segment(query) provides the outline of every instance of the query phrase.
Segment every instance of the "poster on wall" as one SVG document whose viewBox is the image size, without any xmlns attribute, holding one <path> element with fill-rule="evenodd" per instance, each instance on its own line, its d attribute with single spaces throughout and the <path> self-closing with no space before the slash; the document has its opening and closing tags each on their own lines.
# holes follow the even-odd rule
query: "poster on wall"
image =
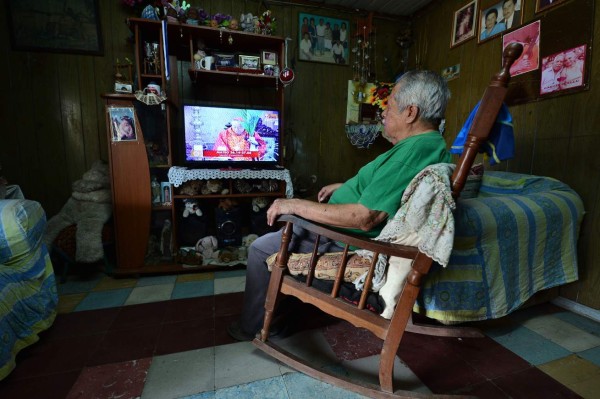
<svg viewBox="0 0 600 399">
<path fill-rule="evenodd" d="M 454 13 L 453 25 L 450 46 L 451 48 L 463 43 L 468 40 L 475 37 L 477 8 L 477 1 L 475 0 L 465 5 Z"/>
<path fill-rule="evenodd" d="M 516 42 L 523 45 L 523 51 L 521 55 L 513 64 L 510 69 L 510 73 L 512 77 L 536 70 L 539 68 L 539 57 L 540 37 L 541 21 L 537 20 L 525 26 L 503 35 L 503 44 L 502 49 L 503 51 L 509 45 Z"/>
<path fill-rule="evenodd" d="M 586 45 L 582 45 L 577 47 L 568 49 L 564 51 L 556 53 L 542 59 L 542 70 L 540 88 L 540 95 L 558 92 L 571 89 L 584 88 L 584 77 L 586 65 Z"/>
</svg>

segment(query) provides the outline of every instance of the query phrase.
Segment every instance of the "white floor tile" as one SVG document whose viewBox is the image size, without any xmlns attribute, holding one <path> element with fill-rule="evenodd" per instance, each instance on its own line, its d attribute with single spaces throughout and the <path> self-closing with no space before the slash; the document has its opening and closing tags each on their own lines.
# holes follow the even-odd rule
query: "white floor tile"
<svg viewBox="0 0 600 399">
<path fill-rule="evenodd" d="M 172 399 L 207 391 L 213 391 L 215 388 L 215 347 L 201 349 L 161 356 L 155 356 L 149 370 L 146 383 L 142 395 L 142 399 Z"/>
<path fill-rule="evenodd" d="M 220 278 L 214 280 L 214 295 L 229 293 L 242 292 L 245 290 L 245 283 L 246 279 L 245 276 L 237 276 L 235 277 Z"/>
<path fill-rule="evenodd" d="M 129 296 L 124 305 L 129 305 L 147 303 L 170 300 L 174 285 L 174 282 L 169 284 L 164 284 L 147 286 L 135 287 Z"/>
<path fill-rule="evenodd" d="M 359 359 L 348 361 L 342 361 L 342 365 L 348 372 L 351 379 L 357 379 L 374 385 L 379 387 L 379 368 L 380 354 Z M 394 372 L 393 377 L 394 385 L 394 389 L 399 390 L 413 391 L 423 393 L 432 393 L 409 368 L 396 356 L 394 364 Z"/>
<path fill-rule="evenodd" d="M 249 342 L 240 342 L 232 344 L 219 346 L 215 347 L 215 385 L 217 389 L 238 385 L 254 381 L 261 380 L 281 375 L 279 366 L 279 362 L 265 354 Z"/>
<path fill-rule="evenodd" d="M 551 315 L 544 315 L 527 320 L 523 322 L 523 326 L 539 334 L 553 342 L 572 352 L 580 352 L 600 345 L 600 337 L 595 336 L 580 329 L 571 324 Z"/>
</svg>

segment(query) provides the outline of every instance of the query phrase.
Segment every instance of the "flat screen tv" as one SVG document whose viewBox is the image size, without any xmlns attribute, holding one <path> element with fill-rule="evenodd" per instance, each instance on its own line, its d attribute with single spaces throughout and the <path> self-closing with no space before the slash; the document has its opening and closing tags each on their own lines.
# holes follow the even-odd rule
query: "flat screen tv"
<svg viewBox="0 0 600 399">
<path fill-rule="evenodd" d="M 218 106 L 192 105 L 183 105 L 184 122 L 184 160 L 186 164 L 198 167 L 255 167 L 259 168 L 280 165 L 280 116 L 278 111 L 270 109 L 238 108 Z"/>
</svg>

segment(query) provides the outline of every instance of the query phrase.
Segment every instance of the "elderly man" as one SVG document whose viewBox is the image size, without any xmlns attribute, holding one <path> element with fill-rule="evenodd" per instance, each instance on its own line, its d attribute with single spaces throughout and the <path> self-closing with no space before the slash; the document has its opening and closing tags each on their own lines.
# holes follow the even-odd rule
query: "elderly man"
<svg viewBox="0 0 600 399">
<path fill-rule="evenodd" d="M 318 202 L 300 199 L 276 199 L 267 212 L 268 225 L 273 225 L 279 215 L 294 214 L 313 221 L 326 224 L 365 236 L 376 237 L 389 217 L 397 213 L 404 190 L 416 174 L 429 165 L 451 161 L 444 139 L 437 130 L 443 117 L 450 94 L 444 79 L 436 73 L 429 71 L 412 71 L 403 75 L 396 84 L 389 98 L 387 108 L 383 113 L 384 137 L 394 146 L 360 169 L 356 175 L 344 183 L 331 184 L 322 188 L 318 194 Z M 282 232 L 278 231 L 259 238 L 250 246 L 248 254 L 245 295 L 241 319 L 228 327 L 229 334 L 237 340 L 251 340 L 262 326 L 264 315 L 264 303 L 270 277 L 265 260 L 278 251 Z M 290 245 L 290 252 L 311 252 L 313 248 L 312 234 L 295 226 Z M 336 243 L 321 238 L 320 252 L 334 252 L 343 250 Z"/>
</svg>

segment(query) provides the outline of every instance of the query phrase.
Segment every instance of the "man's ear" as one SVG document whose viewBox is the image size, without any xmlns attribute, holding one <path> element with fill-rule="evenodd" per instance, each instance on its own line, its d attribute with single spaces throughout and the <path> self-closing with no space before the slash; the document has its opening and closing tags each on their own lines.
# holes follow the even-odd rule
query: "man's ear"
<svg viewBox="0 0 600 399">
<path fill-rule="evenodd" d="M 406 115 L 407 123 L 413 123 L 417 121 L 419 116 L 420 111 L 418 107 L 414 105 L 410 105 L 406 107 L 407 112 Z"/>
</svg>

